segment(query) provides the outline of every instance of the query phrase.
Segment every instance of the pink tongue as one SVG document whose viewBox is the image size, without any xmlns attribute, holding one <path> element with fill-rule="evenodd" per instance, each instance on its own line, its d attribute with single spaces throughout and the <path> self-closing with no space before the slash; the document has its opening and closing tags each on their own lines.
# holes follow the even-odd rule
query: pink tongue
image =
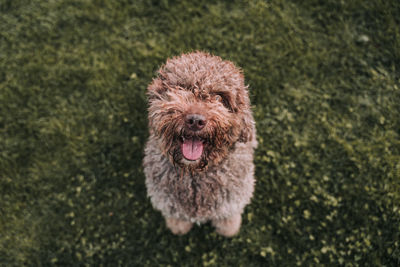
<svg viewBox="0 0 400 267">
<path fill-rule="evenodd" d="M 198 159 L 201 157 L 203 150 L 203 144 L 200 140 L 192 138 L 193 139 L 185 139 L 184 143 L 182 145 L 182 151 L 183 155 L 187 160 L 191 160 L 193 161 Z"/>
</svg>

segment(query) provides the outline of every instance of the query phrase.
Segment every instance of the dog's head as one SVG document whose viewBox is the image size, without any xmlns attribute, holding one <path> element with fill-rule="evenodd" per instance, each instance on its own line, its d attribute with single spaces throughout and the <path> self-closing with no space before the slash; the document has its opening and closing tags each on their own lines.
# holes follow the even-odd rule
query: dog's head
<svg viewBox="0 0 400 267">
<path fill-rule="evenodd" d="M 194 52 L 170 59 L 160 68 L 158 75 L 148 87 L 149 107 L 149 120 L 150 132 L 161 141 L 163 151 L 174 165 L 193 170 L 203 170 L 208 166 L 217 164 L 224 159 L 237 142 L 248 142 L 253 138 L 254 124 L 251 112 L 247 88 L 244 84 L 243 73 L 231 62 L 223 60 L 219 57 L 201 52 Z"/>
</svg>

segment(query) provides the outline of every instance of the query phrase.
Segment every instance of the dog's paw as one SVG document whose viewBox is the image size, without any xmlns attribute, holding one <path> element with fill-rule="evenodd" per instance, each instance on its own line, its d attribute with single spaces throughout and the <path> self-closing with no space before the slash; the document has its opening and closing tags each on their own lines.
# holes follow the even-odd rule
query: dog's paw
<svg viewBox="0 0 400 267">
<path fill-rule="evenodd" d="M 170 217 L 171 218 L 166 218 L 166 224 L 173 234 L 178 235 L 183 235 L 189 232 L 191 229 L 193 225 L 191 222 L 174 218 Z"/>
<path fill-rule="evenodd" d="M 212 224 L 216 229 L 217 233 L 226 237 L 232 237 L 237 234 L 238 234 L 240 229 L 241 223 L 241 216 L 242 215 L 238 214 L 231 217 L 224 219 L 218 220 L 214 220 L 213 219 Z"/>
</svg>

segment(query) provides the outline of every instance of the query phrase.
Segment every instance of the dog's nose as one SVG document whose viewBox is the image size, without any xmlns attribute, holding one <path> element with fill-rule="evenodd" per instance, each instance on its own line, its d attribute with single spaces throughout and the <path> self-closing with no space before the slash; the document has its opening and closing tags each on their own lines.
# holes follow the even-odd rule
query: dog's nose
<svg viewBox="0 0 400 267">
<path fill-rule="evenodd" d="M 203 129 L 207 122 L 204 116 L 199 114 L 190 114 L 186 116 L 185 121 L 186 124 L 189 129 L 194 131 L 198 131 L 202 129 Z"/>
</svg>

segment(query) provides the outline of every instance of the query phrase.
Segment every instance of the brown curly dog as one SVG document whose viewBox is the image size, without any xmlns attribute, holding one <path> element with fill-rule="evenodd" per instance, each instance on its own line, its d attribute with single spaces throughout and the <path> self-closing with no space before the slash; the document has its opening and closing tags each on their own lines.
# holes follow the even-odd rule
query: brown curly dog
<svg viewBox="0 0 400 267">
<path fill-rule="evenodd" d="M 170 59 L 158 70 L 158 75 L 148 87 L 149 109 L 149 123 L 150 135 L 145 148 L 144 168 L 147 192 L 154 207 L 163 213 L 168 227 L 174 234 L 185 234 L 190 230 L 194 222 L 200 223 L 211 221 L 219 234 L 230 237 L 238 233 L 241 225 L 241 215 L 245 206 L 250 202 L 254 189 L 254 176 L 253 153 L 257 145 L 255 134 L 255 125 L 251 110 L 247 87 L 244 83 L 243 74 L 233 63 L 203 52 L 193 52 Z"/>
</svg>

